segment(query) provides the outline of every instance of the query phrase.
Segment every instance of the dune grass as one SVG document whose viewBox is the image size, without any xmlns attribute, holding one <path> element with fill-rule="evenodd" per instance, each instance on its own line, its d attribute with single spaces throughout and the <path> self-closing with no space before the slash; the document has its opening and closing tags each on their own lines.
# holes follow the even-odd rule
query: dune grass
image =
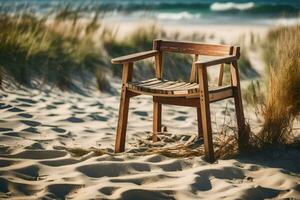
<svg viewBox="0 0 300 200">
<path fill-rule="evenodd" d="M 124 39 L 118 40 L 117 36 L 110 31 L 106 35 L 103 39 L 104 47 L 107 51 L 110 57 L 116 57 L 128 54 L 133 53 L 150 50 L 153 48 L 153 40 L 158 38 L 171 40 L 180 37 L 180 34 L 175 34 L 168 37 L 165 31 L 154 24 L 150 24 L 148 27 L 143 26 L 139 27 L 126 37 Z M 190 68 L 192 64 L 192 58 L 190 55 L 178 54 L 165 54 L 163 61 L 163 78 L 170 80 L 187 80 L 190 72 Z M 141 79 L 150 78 L 154 77 L 155 71 L 152 58 L 152 62 L 148 60 L 135 63 L 136 67 L 134 71 L 134 78 Z M 114 75 L 121 77 L 121 67 L 117 65 L 113 65 L 113 71 Z M 193 34 L 191 34 L 190 38 L 197 37 Z"/>
<path fill-rule="evenodd" d="M 82 82 L 86 82 L 90 81 L 82 76 L 84 70 L 94 74 L 100 66 L 105 64 L 102 59 L 101 51 L 94 44 L 92 31 L 91 27 L 96 26 L 95 17 L 91 22 L 84 26 L 79 26 L 76 22 L 68 27 L 63 27 L 65 22 L 60 18 L 53 19 L 50 24 L 47 24 L 48 21 L 47 17 L 39 18 L 34 15 L 25 14 L 10 16 L 6 14 L 0 14 L 0 65 L 3 71 L 14 78 L 17 83 L 28 86 L 32 86 L 33 80 L 38 80 L 40 84 L 46 83 L 57 86 L 61 89 L 69 89 L 73 84 L 72 80 L 74 73 Z M 102 74 L 101 82 L 105 82 Z"/>
<path fill-rule="evenodd" d="M 283 27 L 270 31 L 264 45 L 264 57 L 268 66 L 267 71 L 269 75 L 268 80 L 266 100 L 263 112 L 264 123 L 260 135 L 263 142 L 268 144 L 279 143 L 289 143 L 294 120 L 300 113 L 300 44 L 300 25 L 289 27 Z"/>
</svg>

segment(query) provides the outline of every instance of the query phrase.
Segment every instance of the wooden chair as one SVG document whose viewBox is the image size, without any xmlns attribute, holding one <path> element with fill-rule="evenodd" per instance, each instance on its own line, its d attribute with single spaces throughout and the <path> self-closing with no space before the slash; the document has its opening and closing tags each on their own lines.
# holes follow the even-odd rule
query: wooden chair
<svg viewBox="0 0 300 200">
<path fill-rule="evenodd" d="M 161 130 L 162 104 L 168 104 L 173 105 L 194 107 L 197 109 L 198 131 L 198 136 L 203 137 L 204 141 L 205 157 L 211 162 L 215 161 L 213 147 L 210 108 L 210 103 L 230 98 L 234 98 L 237 120 L 239 138 L 241 137 L 245 127 L 245 123 L 241 97 L 240 84 L 237 59 L 238 61 L 240 53 L 240 48 L 235 46 L 183 42 L 159 40 L 154 40 L 153 45 L 153 50 L 129 55 L 116 58 L 111 61 L 114 64 L 123 64 L 122 85 L 119 112 L 119 116 L 116 134 L 115 149 L 116 153 L 124 151 L 125 147 L 126 130 L 128 115 L 129 102 L 131 97 L 137 96 L 143 94 L 153 96 L 153 142 L 157 141 L 157 135 Z M 190 78 L 190 82 L 170 81 L 162 79 L 162 61 L 164 52 L 174 52 L 194 55 Z M 155 57 L 155 72 L 156 78 L 137 82 L 132 81 L 133 62 L 151 57 Z M 212 88 L 208 86 L 207 68 L 216 65 L 220 65 L 219 83 L 217 87 Z M 231 84 L 226 86 L 222 86 L 224 67 L 224 63 L 231 64 Z"/>
</svg>

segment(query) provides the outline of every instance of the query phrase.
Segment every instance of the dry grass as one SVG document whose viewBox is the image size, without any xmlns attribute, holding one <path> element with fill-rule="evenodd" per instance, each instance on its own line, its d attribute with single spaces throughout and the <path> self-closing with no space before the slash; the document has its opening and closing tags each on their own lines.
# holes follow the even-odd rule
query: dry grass
<svg viewBox="0 0 300 200">
<path fill-rule="evenodd" d="M 300 25 L 295 26 L 279 28 L 270 32 L 267 38 L 265 52 L 265 58 L 268 64 L 269 77 L 268 82 L 268 92 L 266 98 L 265 106 L 263 110 L 263 114 L 264 122 L 263 127 L 259 135 L 263 143 L 269 144 L 280 143 L 287 143 L 291 140 L 291 135 L 294 119 L 300 114 L 300 37 Z"/>
<path fill-rule="evenodd" d="M 57 17 L 53 19 L 48 19 L 48 16 L 40 17 L 30 14 L 16 14 L 12 16 L 7 14 L 0 14 L 0 65 L 3 72 L 14 78 L 17 83 L 24 85 L 34 87 L 33 82 L 37 81 L 40 83 L 35 86 L 45 85 L 44 83 L 59 87 L 61 89 L 69 89 L 74 87 L 73 79 L 75 74 L 80 78 L 82 82 L 89 82 L 91 78 L 86 78 L 82 75 L 85 71 L 89 71 L 92 75 L 99 68 L 105 64 L 104 56 L 102 54 L 101 48 L 97 47 L 93 39 L 94 34 L 99 27 L 98 17 L 97 15 L 89 22 L 83 25 L 77 22 L 77 17 L 65 19 L 61 17 Z"/>
</svg>

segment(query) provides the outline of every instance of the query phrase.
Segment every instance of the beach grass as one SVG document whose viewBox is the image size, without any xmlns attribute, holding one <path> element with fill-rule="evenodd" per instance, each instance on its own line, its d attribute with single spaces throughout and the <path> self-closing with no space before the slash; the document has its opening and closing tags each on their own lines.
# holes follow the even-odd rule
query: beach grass
<svg viewBox="0 0 300 200">
<path fill-rule="evenodd" d="M 99 72 L 98 68 L 105 64 L 102 58 L 101 49 L 97 49 L 92 38 L 93 35 L 90 30 L 91 24 L 95 23 L 94 19 L 84 27 L 80 27 L 76 24 L 72 24 L 69 28 L 62 30 L 59 28 L 63 26 L 64 21 L 59 18 L 53 19 L 49 25 L 47 18 L 39 18 L 34 15 L 25 14 L 12 16 L 5 14 L 1 14 L 0 19 L 0 27 L 1 31 L 0 36 L 0 63 L 3 72 L 14 78 L 17 83 L 27 86 L 32 86 L 33 80 L 38 80 L 40 84 L 46 83 L 64 89 L 69 89 L 74 85 L 72 80 L 75 76 L 83 82 L 87 82 L 90 80 L 82 76 L 86 70 L 92 74 L 100 74 L 101 79 L 95 78 L 100 81 L 105 82 L 103 75 Z M 85 27 L 83 34 L 80 30 Z"/>
<path fill-rule="evenodd" d="M 300 114 L 300 45 L 299 47 L 300 40 L 300 25 L 296 25 L 291 27 L 281 27 L 273 30 L 268 33 L 267 38 L 264 44 L 264 57 L 267 64 L 267 71 L 269 75 L 268 79 L 267 92 L 265 104 L 263 111 L 264 124 L 260 134 L 260 136 L 263 142 L 268 144 L 279 143 L 286 143 L 290 142 L 294 119 Z"/>
</svg>

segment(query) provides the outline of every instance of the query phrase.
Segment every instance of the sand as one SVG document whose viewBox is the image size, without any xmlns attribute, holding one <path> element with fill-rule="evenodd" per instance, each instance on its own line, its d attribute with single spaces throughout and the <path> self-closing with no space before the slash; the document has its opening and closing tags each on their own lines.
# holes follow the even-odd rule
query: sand
<svg viewBox="0 0 300 200">
<path fill-rule="evenodd" d="M 131 199 L 231 199 L 300 199 L 300 150 L 296 148 L 269 149 L 256 155 L 245 155 L 225 160 L 220 159 L 214 164 L 207 163 L 202 156 L 182 157 L 169 157 L 156 153 L 146 153 L 149 148 L 165 148 L 188 143 L 194 143 L 196 138 L 197 126 L 195 109 L 191 108 L 167 106 L 163 106 L 163 125 L 167 127 L 167 131 L 160 136 L 163 140 L 154 145 L 148 140 L 152 126 L 152 102 L 150 97 L 144 96 L 132 100 L 130 106 L 127 140 L 125 153 L 113 154 L 116 125 L 118 117 L 119 95 L 101 94 L 93 89 L 84 94 L 56 91 L 43 91 L 22 89 L 6 88 L 0 92 L 0 198 L 17 199 Z M 220 126 L 234 118 L 234 106 L 232 100 L 211 104 L 213 127 L 215 132 L 219 130 Z M 259 123 L 252 111 L 245 108 L 246 119 L 251 121 L 253 127 L 259 128 Z M 255 53 L 253 53 L 251 63 L 261 64 Z M 83 154 L 74 154 L 74 148 L 86 150 Z M 113 87 L 120 90 L 120 81 L 114 80 Z M 256 67 L 259 73 L 263 73 L 262 67 Z M 203 150 L 201 141 L 198 150 Z"/>
</svg>

